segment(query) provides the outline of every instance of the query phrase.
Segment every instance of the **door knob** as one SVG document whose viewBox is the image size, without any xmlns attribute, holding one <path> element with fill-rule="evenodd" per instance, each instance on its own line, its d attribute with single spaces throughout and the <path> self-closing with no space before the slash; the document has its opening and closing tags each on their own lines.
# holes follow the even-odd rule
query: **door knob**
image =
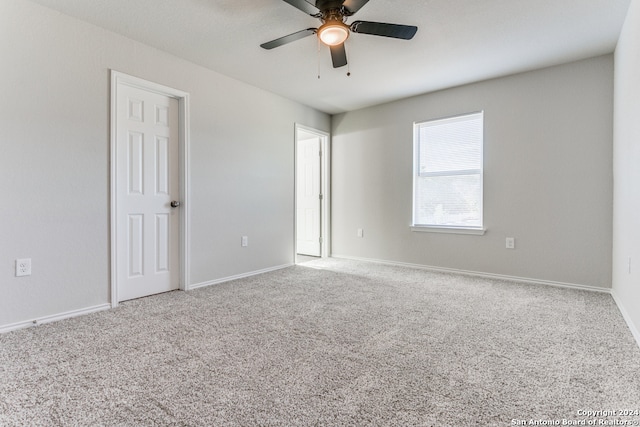
<svg viewBox="0 0 640 427">
<path fill-rule="evenodd" d="M 176 208 L 180 206 L 180 203 L 181 202 L 173 200 L 175 201 L 171 201 L 170 205 L 172 208 Z"/>
</svg>

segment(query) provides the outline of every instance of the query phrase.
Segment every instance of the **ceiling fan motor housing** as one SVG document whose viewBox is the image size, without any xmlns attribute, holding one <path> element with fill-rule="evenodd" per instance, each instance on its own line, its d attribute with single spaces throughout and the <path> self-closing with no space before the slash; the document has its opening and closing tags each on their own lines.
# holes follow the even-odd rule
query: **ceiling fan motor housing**
<svg viewBox="0 0 640 427">
<path fill-rule="evenodd" d="M 341 11 L 342 15 L 350 13 L 343 7 L 344 0 L 316 0 L 316 8 L 320 10 L 323 15 L 327 12 L 333 10 Z"/>
</svg>

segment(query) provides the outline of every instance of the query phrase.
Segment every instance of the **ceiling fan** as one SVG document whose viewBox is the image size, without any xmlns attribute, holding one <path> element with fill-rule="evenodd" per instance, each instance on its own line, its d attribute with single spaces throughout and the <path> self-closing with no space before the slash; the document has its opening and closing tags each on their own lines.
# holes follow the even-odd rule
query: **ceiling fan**
<svg viewBox="0 0 640 427">
<path fill-rule="evenodd" d="M 351 32 L 408 40 L 412 39 L 418 28 L 413 26 L 366 21 L 355 21 L 348 26 L 345 21 L 363 7 L 370 0 L 282 0 L 303 12 L 321 20 L 322 24 L 319 28 L 308 28 L 259 45 L 265 49 L 272 49 L 317 33 L 319 40 L 330 48 L 333 67 L 337 68 L 347 65 L 347 59 L 344 44 Z"/>
</svg>

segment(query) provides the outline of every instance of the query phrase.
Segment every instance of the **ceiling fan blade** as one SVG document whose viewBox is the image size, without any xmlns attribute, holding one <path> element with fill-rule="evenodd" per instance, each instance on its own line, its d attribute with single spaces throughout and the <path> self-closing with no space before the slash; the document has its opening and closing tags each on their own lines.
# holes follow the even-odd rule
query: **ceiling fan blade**
<svg viewBox="0 0 640 427">
<path fill-rule="evenodd" d="M 345 47 L 343 43 L 335 46 L 330 46 L 331 56 L 334 68 L 338 68 L 347 65 L 347 60 Z"/>
<path fill-rule="evenodd" d="M 321 12 L 319 10 L 315 5 L 304 0 L 282 0 L 295 7 L 305 13 L 314 16 Z"/>
<path fill-rule="evenodd" d="M 317 28 L 309 28 L 288 35 L 262 44 L 259 46 L 266 49 L 272 49 L 283 45 L 303 38 L 316 33 Z"/>
<path fill-rule="evenodd" d="M 376 22 L 364 21 L 354 21 L 350 27 L 353 32 L 358 33 L 374 35 L 409 40 L 416 34 L 418 28 L 415 26 L 411 26 Z"/>
<path fill-rule="evenodd" d="M 370 0 L 345 0 L 343 4 L 343 7 L 349 12 L 349 16 L 353 15 L 354 14 L 368 2 Z"/>
</svg>

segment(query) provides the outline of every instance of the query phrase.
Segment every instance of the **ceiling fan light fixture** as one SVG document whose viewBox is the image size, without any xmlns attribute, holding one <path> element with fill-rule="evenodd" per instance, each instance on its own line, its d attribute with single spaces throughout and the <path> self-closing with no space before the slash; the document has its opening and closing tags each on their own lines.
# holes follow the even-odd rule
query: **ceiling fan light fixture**
<svg viewBox="0 0 640 427">
<path fill-rule="evenodd" d="M 328 21 L 321 26 L 318 30 L 318 36 L 321 41 L 325 44 L 329 46 L 336 46 L 342 44 L 349 36 L 349 27 L 342 22 L 338 21 Z"/>
</svg>

